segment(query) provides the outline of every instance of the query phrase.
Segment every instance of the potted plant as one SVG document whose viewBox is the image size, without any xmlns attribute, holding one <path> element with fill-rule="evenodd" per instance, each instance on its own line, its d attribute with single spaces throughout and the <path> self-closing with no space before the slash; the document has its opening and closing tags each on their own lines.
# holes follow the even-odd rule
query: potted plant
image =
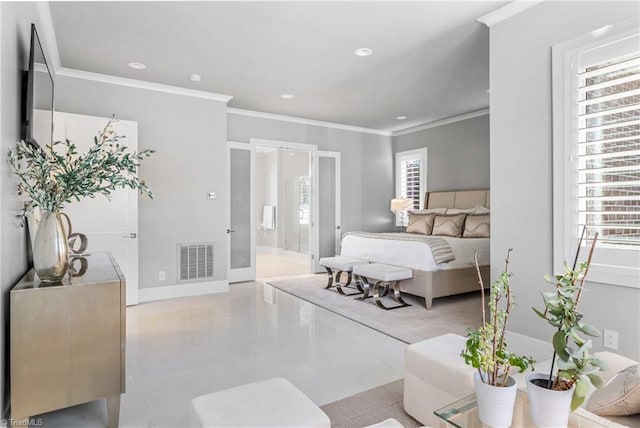
<svg viewBox="0 0 640 428">
<path fill-rule="evenodd" d="M 93 144 L 85 154 L 79 154 L 75 145 L 68 140 L 55 142 L 42 147 L 34 143 L 21 141 L 8 151 L 8 163 L 19 181 L 17 185 L 18 193 L 26 195 L 28 199 L 24 207 L 24 214 L 32 213 L 36 208 L 42 210 L 41 219 L 33 244 L 33 258 L 35 271 L 43 282 L 59 282 L 67 271 L 68 257 L 68 249 L 67 238 L 61 218 L 61 211 L 67 203 L 86 197 L 94 197 L 99 194 L 109 197 L 117 188 L 139 189 L 140 193 L 152 197 L 152 192 L 143 180 L 138 177 L 137 170 L 141 160 L 150 156 L 154 150 L 146 150 L 136 153 L 129 152 L 126 146 L 120 144 L 119 140 L 124 137 L 116 135 L 114 128 L 115 119 L 111 119 L 95 138 Z"/>
<path fill-rule="evenodd" d="M 578 308 L 598 235 L 597 232 L 592 242 L 587 261 L 578 264 L 577 260 L 584 235 L 583 229 L 573 266 L 569 267 L 565 262 L 565 273 L 557 274 L 552 278 L 547 275 L 545 279 L 555 287 L 553 291 L 542 293 L 545 308 L 543 312 L 533 307 L 534 312 L 557 329 L 552 338 L 554 352 L 550 372 L 546 374 L 532 373 L 526 381 L 532 420 L 536 426 L 546 426 L 560 427 L 567 426 L 570 409 L 575 410 L 583 403 L 591 385 L 599 388 L 603 384 L 596 372 L 602 368 L 606 368 L 604 362 L 590 356 L 589 352 L 592 346 L 592 341 L 581 336 L 599 337 L 599 330 L 584 322 L 584 315 L 579 312 Z M 554 377 L 554 367 L 557 363 L 558 370 Z"/>
<path fill-rule="evenodd" d="M 535 362 L 531 357 L 518 356 L 508 351 L 505 336 L 508 319 L 515 302 L 510 285 L 509 257 L 512 250 L 509 248 L 505 262 L 505 268 L 495 283 L 491 286 L 488 305 L 489 313 L 487 317 L 485 306 L 485 293 L 476 253 L 475 263 L 482 292 L 482 325 L 476 330 L 467 329 L 467 338 L 466 347 L 461 354 L 466 364 L 478 369 L 474 376 L 474 385 L 478 406 L 480 420 L 486 425 L 493 427 L 506 427 L 511 426 L 517 390 L 517 385 L 515 379 L 508 375 L 512 368 L 517 368 L 520 373 L 524 372 L 527 368 Z"/>
</svg>

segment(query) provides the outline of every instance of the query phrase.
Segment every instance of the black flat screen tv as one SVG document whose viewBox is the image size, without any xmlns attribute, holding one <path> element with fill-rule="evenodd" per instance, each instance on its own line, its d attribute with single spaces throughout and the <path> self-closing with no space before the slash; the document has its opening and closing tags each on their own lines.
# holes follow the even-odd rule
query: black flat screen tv
<svg viewBox="0 0 640 428">
<path fill-rule="evenodd" d="M 47 145 L 52 142 L 53 134 L 54 88 L 53 77 L 45 56 L 35 25 L 31 23 L 31 35 L 28 68 L 24 73 L 23 81 L 22 125 L 22 140 L 37 145 Z M 35 114 L 35 110 L 43 110 L 44 113 Z"/>
</svg>

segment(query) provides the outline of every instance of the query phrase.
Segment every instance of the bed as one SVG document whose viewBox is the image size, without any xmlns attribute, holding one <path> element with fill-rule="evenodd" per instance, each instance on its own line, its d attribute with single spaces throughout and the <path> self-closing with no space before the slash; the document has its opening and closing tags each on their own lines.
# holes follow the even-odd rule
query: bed
<svg viewBox="0 0 640 428">
<path fill-rule="evenodd" d="M 473 238 L 462 238 L 441 236 L 434 239 L 430 237 L 404 233 L 348 233 L 343 236 L 340 255 L 364 259 L 375 262 L 411 268 L 413 272 L 413 279 L 401 281 L 400 287 L 401 291 L 425 298 L 425 307 L 431 309 L 433 299 L 478 290 L 479 286 L 474 260 L 474 254 L 477 249 L 481 274 L 485 285 L 489 285 L 490 256 L 489 237 Z M 456 210 L 468 210 L 480 207 L 490 208 L 490 193 L 488 189 L 439 192 L 427 192 L 425 199 L 425 209 L 447 209 L 450 213 Z M 437 243 L 445 240 L 455 259 L 451 260 L 438 253 Z"/>
</svg>

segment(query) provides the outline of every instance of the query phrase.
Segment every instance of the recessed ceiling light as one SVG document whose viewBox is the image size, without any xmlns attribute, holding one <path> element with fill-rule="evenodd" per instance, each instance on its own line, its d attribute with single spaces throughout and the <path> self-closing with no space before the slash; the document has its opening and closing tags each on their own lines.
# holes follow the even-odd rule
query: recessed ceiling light
<svg viewBox="0 0 640 428">
<path fill-rule="evenodd" d="M 355 50 L 355 55 L 363 57 L 369 56 L 372 54 L 372 50 L 368 48 L 360 48 Z"/>
<path fill-rule="evenodd" d="M 407 116 L 397 116 L 396 119 L 399 120 L 403 120 L 407 119 Z"/>
<path fill-rule="evenodd" d="M 295 95 L 286 93 L 287 94 L 283 94 L 282 93 L 281 98 L 289 100 L 295 98 Z"/>
<path fill-rule="evenodd" d="M 128 66 L 133 69 L 140 70 L 146 69 L 146 65 L 141 63 L 135 62 L 130 62 L 132 63 L 128 63 Z"/>
<path fill-rule="evenodd" d="M 200 82 L 202 80 L 202 76 L 198 74 L 190 74 L 188 79 L 194 82 Z"/>
</svg>

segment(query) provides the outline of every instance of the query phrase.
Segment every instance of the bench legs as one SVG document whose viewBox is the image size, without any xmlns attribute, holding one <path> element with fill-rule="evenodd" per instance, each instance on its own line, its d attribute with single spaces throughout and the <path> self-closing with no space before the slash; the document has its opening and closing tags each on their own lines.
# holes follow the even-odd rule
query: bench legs
<svg viewBox="0 0 640 428">
<path fill-rule="evenodd" d="M 385 297 L 389 293 L 390 289 L 390 283 L 383 281 L 379 281 L 375 283 L 373 288 L 374 296 L 373 294 L 374 300 L 377 306 L 383 309 L 388 310 L 396 309 L 404 307 L 411 306 L 411 305 L 404 301 L 401 296 L 399 288 L 399 281 L 393 281 L 393 294 L 392 296 L 399 305 L 391 306 L 385 306 L 380 299 L 380 297 Z M 384 286 L 382 294 L 379 293 L 380 286 Z"/>
<path fill-rule="evenodd" d="M 347 296 L 362 294 L 363 292 L 359 279 L 356 277 L 355 285 L 358 291 L 350 293 L 346 293 L 342 288 L 348 288 L 352 281 L 352 272 L 348 272 L 347 282 L 343 284 L 340 281 L 343 271 L 337 271 L 335 274 L 335 284 L 334 281 L 334 277 L 333 272 L 331 268 L 325 267 L 328 275 L 328 283 L 325 287 L 325 289 L 330 289 L 335 286 L 337 292 L 342 295 Z"/>
<path fill-rule="evenodd" d="M 370 295 L 371 287 L 371 285 L 367 277 L 361 276 L 356 275 L 356 281 L 362 283 L 363 295 L 355 298 L 355 300 L 361 300 L 363 301 L 373 296 Z"/>
</svg>

